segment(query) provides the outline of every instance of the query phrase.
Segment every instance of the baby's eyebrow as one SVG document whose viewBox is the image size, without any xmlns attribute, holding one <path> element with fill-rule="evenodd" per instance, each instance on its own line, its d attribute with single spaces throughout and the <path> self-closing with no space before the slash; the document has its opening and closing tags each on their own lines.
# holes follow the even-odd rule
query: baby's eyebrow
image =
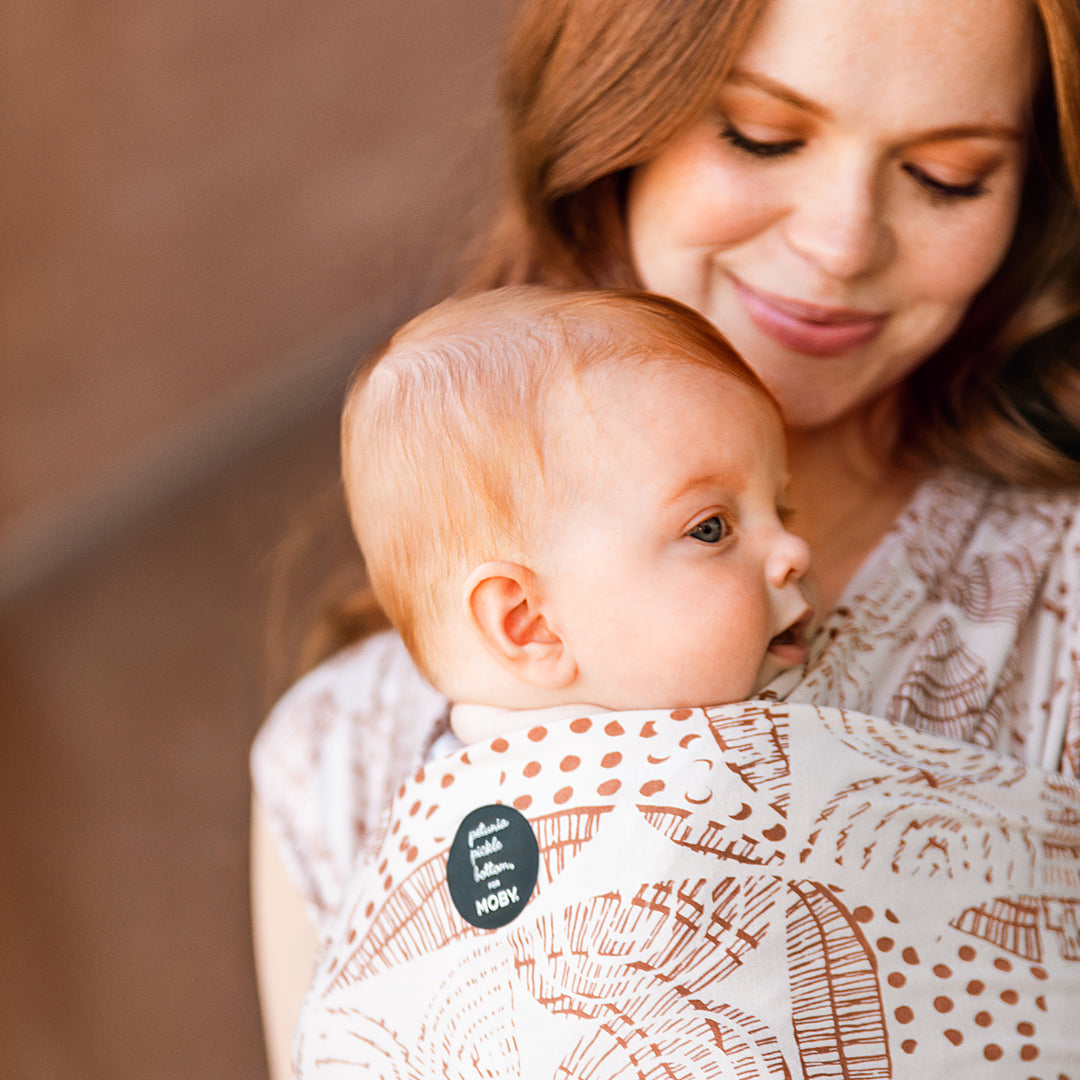
<svg viewBox="0 0 1080 1080">
<path fill-rule="evenodd" d="M 724 477 L 715 472 L 707 472 L 689 478 L 675 488 L 662 499 L 661 507 L 665 509 L 670 507 L 699 492 L 707 490 L 714 491 L 719 488 L 727 490 L 728 486 Z"/>
</svg>

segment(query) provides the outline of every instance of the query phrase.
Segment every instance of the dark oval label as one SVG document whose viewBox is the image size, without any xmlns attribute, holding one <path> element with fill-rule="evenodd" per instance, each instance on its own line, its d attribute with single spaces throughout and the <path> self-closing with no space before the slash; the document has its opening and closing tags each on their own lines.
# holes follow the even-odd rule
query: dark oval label
<svg viewBox="0 0 1080 1080">
<path fill-rule="evenodd" d="M 539 861 L 538 844 L 529 821 L 519 812 L 511 807 L 494 804 L 474 809 L 461 821 L 450 849 L 447 866 L 447 882 L 454 906 L 465 921 L 481 929 L 495 929 L 511 922 L 525 907 L 536 884 Z"/>
</svg>

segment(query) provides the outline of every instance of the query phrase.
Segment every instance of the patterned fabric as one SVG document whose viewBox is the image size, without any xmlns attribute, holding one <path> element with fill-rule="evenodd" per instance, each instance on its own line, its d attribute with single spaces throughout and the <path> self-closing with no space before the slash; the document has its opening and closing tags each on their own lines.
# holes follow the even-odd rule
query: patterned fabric
<svg viewBox="0 0 1080 1080">
<path fill-rule="evenodd" d="M 1080 498 L 1074 493 L 1050 495 L 984 486 L 947 477 L 925 486 L 856 578 L 816 639 L 808 668 L 785 673 L 769 689 L 783 699 L 859 710 L 925 731 L 986 747 L 1049 771 L 1080 776 Z"/>
<path fill-rule="evenodd" d="M 357 878 L 322 956 L 301 1016 L 296 1049 L 299 1077 L 462 1078 L 657 1078 L 846 1077 L 873 1078 L 1080 1076 L 1080 783 L 1021 766 L 999 755 L 855 713 L 759 701 L 709 709 L 607 713 L 524 729 L 430 763 L 400 787 L 371 863 Z M 530 903 L 505 927 L 481 931 L 463 920 L 446 884 L 448 851 L 463 817 L 492 802 L 527 816 L 539 850 L 539 873 Z M 505 816 L 469 834 L 466 866 L 480 894 L 476 913 L 506 902 L 518 854 L 491 839 L 509 835 Z"/>
<path fill-rule="evenodd" d="M 928 481 L 857 576 L 815 640 L 810 664 L 780 676 L 769 693 L 785 700 L 841 707 L 894 720 L 921 730 L 986 747 L 1055 773 L 1080 773 L 1080 496 L 991 488 L 961 477 L 947 476 Z M 252 750 L 253 779 L 285 858 L 323 933 L 341 905 L 344 888 L 369 849 L 390 794 L 425 758 L 445 716 L 446 703 L 420 678 L 396 636 L 384 634 L 340 654 L 297 684 L 275 709 Z"/>
<path fill-rule="evenodd" d="M 344 885 L 362 860 L 363 852 L 396 787 L 422 760 L 428 745 L 446 725 L 447 702 L 420 676 L 397 635 L 385 633 L 339 653 L 303 678 L 280 701 L 255 741 L 251 761 L 254 786 L 286 864 L 307 904 L 312 921 L 320 928 L 339 908 Z"/>
</svg>

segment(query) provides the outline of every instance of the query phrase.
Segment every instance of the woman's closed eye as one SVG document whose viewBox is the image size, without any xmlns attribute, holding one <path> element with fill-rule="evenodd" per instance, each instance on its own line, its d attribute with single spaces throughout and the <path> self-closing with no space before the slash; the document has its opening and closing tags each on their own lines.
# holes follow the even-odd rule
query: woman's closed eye
<svg viewBox="0 0 1080 1080">
<path fill-rule="evenodd" d="M 762 160 L 786 158 L 794 154 L 805 146 L 805 140 L 801 138 L 769 138 L 753 137 L 733 124 L 728 118 L 720 120 L 720 135 L 723 140 L 741 152 Z M 910 162 L 902 165 L 902 170 L 918 184 L 933 199 L 943 202 L 974 199 L 987 192 L 984 177 L 964 182 L 952 182 L 944 180 L 919 165 Z"/>
<path fill-rule="evenodd" d="M 741 131 L 728 120 L 723 120 L 720 132 L 721 138 L 737 149 L 755 157 L 766 159 L 788 156 L 802 147 L 803 141 L 797 138 L 777 139 L 759 139 L 753 138 Z"/>
<path fill-rule="evenodd" d="M 729 523 L 722 517 L 718 515 L 713 515 L 700 522 L 686 533 L 687 536 L 703 543 L 716 544 L 727 538 L 731 531 Z"/>
<path fill-rule="evenodd" d="M 911 177 L 928 193 L 933 197 L 944 200 L 963 199 L 973 199 L 983 194 L 988 190 L 983 179 L 978 179 L 965 183 L 949 183 L 936 178 L 922 168 L 914 164 L 909 163 L 902 166 L 903 171 Z"/>
</svg>

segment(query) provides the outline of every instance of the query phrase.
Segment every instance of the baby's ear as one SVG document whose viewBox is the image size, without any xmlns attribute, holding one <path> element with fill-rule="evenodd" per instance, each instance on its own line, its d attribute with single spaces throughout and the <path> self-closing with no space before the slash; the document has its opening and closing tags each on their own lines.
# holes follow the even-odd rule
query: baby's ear
<svg viewBox="0 0 1080 1080">
<path fill-rule="evenodd" d="M 564 688 L 573 681 L 577 673 L 576 664 L 546 614 L 534 572 L 519 564 L 502 561 L 490 561 L 474 569 L 466 581 L 465 593 L 468 616 L 488 651 L 504 669 L 530 684 L 548 688 Z"/>
</svg>

